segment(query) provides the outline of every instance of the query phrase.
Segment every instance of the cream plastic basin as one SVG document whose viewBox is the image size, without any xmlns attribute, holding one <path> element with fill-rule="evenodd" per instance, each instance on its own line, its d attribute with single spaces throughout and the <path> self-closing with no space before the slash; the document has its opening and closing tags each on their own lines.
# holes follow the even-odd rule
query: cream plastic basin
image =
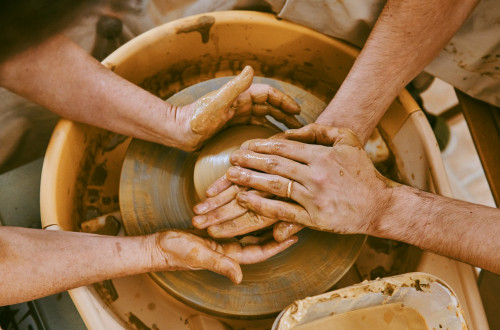
<svg viewBox="0 0 500 330">
<path fill-rule="evenodd" d="M 149 31 L 127 43 L 104 60 L 103 64 L 119 75 L 163 98 L 167 98 L 183 88 L 208 79 L 236 74 L 246 64 L 252 65 L 257 75 L 285 81 L 306 90 L 326 102 L 330 100 L 348 72 L 358 52 L 353 47 L 304 27 L 262 13 L 235 11 L 199 15 L 171 22 Z M 62 119 L 55 128 L 44 162 L 41 185 L 41 215 L 43 228 L 79 231 L 79 223 L 86 219 L 118 210 L 118 188 L 121 166 L 130 140 L 104 130 Z M 161 328 L 182 329 L 196 324 L 197 328 L 218 329 L 221 325 L 220 321 L 183 305 L 159 289 L 149 276 L 143 275 L 111 280 L 87 287 L 71 290 L 70 294 L 87 326 L 92 329 L 111 329 L 138 326 L 137 320 L 151 328 L 153 324 Z M 433 133 L 423 114 L 407 92 L 403 91 L 396 99 L 379 124 L 379 128 L 396 159 L 397 166 L 405 182 L 421 189 L 451 196 L 451 192 Z M 462 303 L 468 324 L 473 328 L 486 328 L 486 322 L 472 267 L 429 253 L 422 253 L 417 270 L 438 276 L 451 286 Z M 225 324 L 269 328 L 273 320 L 254 321 L 250 323 L 224 319 Z M 133 291 L 140 286 L 141 293 Z"/>
</svg>

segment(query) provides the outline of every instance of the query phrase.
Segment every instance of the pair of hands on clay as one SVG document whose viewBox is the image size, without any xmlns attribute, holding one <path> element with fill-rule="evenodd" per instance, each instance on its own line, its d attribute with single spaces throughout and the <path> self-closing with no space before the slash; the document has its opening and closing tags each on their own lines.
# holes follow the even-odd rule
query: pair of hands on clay
<svg viewBox="0 0 500 330">
<path fill-rule="evenodd" d="M 197 215 L 193 219 L 193 225 L 199 229 L 207 228 L 209 234 L 214 237 L 229 237 L 243 234 L 273 225 L 273 236 L 278 241 L 282 241 L 305 226 L 320 230 L 346 234 L 371 233 L 376 226 L 379 219 L 390 204 L 392 182 L 384 177 L 376 170 L 355 134 L 351 130 L 315 124 L 311 124 L 300 129 L 287 131 L 269 139 L 261 139 L 246 141 L 231 157 L 232 166 L 224 176 L 207 189 L 207 199 L 193 207 Z"/>
<path fill-rule="evenodd" d="M 241 124 L 248 124 L 275 127 L 265 116 L 269 115 L 289 128 L 298 128 L 302 126 L 294 116 L 300 113 L 300 107 L 292 98 L 278 90 L 266 84 L 252 84 L 254 72 L 250 66 L 246 66 L 241 73 L 217 90 L 209 93 L 189 105 L 178 107 L 172 105 L 169 109 L 169 115 L 178 123 L 177 127 L 181 129 L 182 144 L 179 148 L 188 151 L 196 150 L 208 139 L 226 127 Z"/>
<path fill-rule="evenodd" d="M 271 240 L 261 245 L 257 244 L 252 244 L 244 246 L 237 242 L 233 242 L 220 244 L 212 240 L 195 235 L 187 232 L 176 230 L 168 230 L 154 234 L 150 237 L 155 239 L 151 253 L 151 269 L 156 271 L 161 270 L 193 270 L 206 269 L 218 273 L 227 277 L 234 283 L 240 283 L 243 275 L 239 264 L 251 264 L 261 262 L 286 249 L 297 241 L 297 237 L 293 236 L 279 243 L 273 240 Z"/>
<path fill-rule="evenodd" d="M 219 89 L 207 94 L 193 103 L 185 106 L 179 107 L 172 106 L 170 110 L 174 112 L 174 116 L 179 122 L 184 140 L 184 144 L 181 148 L 188 151 L 197 149 L 209 138 L 227 126 L 242 124 L 249 124 L 273 127 L 275 126 L 265 118 L 269 115 L 290 128 L 302 127 L 300 122 L 293 116 L 300 113 L 300 107 L 292 98 L 278 90 L 266 84 L 252 84 L 254 72 L 252 68 L 247 65 L 242 72 Z M 242 273 L 239 264 L 248 264 L 261 262 L 289 247 L 297 241 L 297 237 L 291 237 L 279 243 L 272 240 L 262 244 L 255 244 L 244 246 L 236 242 L 221 244 L 206 238 L 200 237 L 190 233 L 175 230 L 171 230 L 155 234 L 157 238 L 154 251 L 152 264 L 157 265 L 157 270 L 186 270 L 207 269 L 226 276 L 235 283 L 240 283 L 242 279 Z"/>
</svg>

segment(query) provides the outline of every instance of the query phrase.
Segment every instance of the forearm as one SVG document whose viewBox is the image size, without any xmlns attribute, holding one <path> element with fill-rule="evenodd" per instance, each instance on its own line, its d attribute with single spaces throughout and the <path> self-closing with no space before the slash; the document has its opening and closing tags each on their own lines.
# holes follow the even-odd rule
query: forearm
<svg viewBox="0 0 500 330">
<path fill-rule="evenodd" d="M 365 143 L 382 116 L 401 90 L 419 73 L 426 67 L 452 37 L 476 5 L 478 0 L 457 1 L 453 0 L 423 1 L 409 0 L 388 0 L 363 49 L 336 95 L 316 122 L 321 124 L 339 127 L 347 127 L 353 130 L 360 138 L 361 142 Z"/>
<path fill-rule="evenodd" d="M 77 287 L 108 279 L 151 271 L 154 267 L 151 256 L 154 245 L 154 236 L 122 237 L 105 236 L 80 233 L 51 231 L 10 227 L 0 227 L 0 301 L 0 306 L 38 298 Z"/>
<path fill-rule="evenodd" d="M 119 133 L 177 147 L 175 116 L 172 116 L 172 107 L 160 99 L 113 73 L 64 36 L 56 36 L 37 46 L 15 56 L 0 64 L 0 85 L 39 104 L 48 109 L 66 118 L 100 127 Z"/>
<path fill-rule="evenodd" d="M 480 205 L 457 200 L 429 193 L 407 186 L 399 186 L 392 189 L 392 206 L 387 209 L 384 216 L 379 219 L 370 234 L 375 236 L 397 240 L 416 246 L 422 249 L 450 257 L 496 273 L 500 273 L 500 240 L 500 210 Z"/>
</svg>

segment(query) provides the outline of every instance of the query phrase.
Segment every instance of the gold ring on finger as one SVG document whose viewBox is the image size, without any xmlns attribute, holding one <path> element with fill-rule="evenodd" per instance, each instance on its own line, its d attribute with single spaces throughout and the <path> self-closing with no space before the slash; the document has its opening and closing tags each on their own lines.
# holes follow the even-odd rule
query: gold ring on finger
<svg viewBox="0 0 500 330">
<path fill-rule="evenodd" d="M 291 197 L 292 188 L 293 180 L 290 180 L 288 184 L 287 191 L 287 198 L 290 199 Z"/>
</svg>

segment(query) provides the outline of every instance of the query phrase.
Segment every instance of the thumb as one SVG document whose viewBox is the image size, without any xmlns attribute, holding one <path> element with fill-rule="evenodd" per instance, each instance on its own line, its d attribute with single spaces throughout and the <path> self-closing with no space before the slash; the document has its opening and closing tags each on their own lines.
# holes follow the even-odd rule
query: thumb
<svg viewBox="0 0 500 330">
<path fill-rule="evenodd" d="M 291 236 L 303 229 L 304 227 L 303 225 L 296 223 L 286 222 L 284 221 L 280 221 L 273 226 L 273 238 L 278 242 L 282 242 L 284 241 Z"/>
<path fill-rule="evenodd" d="M 224 125 L 230 118 L 228 114 L 230 107 L 242 92 L 248 89 L 252 83 L 254 72 L 251 66 L 246 66 L 241 73 L 217 90 L 207 94 L 195 102 L 195 112 L 190 122 L 192 131 L 201 135 L 209 135 L 214 133 L 214 126 L 215 131 Z"/>
<path fill-rule="evenodd" d="M 216 93 L 217 97 L 227 103 L 227 106 L 231 105 L 241 93 L 247 90 L 251 85 L 253 80 L 254 72 L 253 68 L 250 66 L 245 66 L 241 73 L 221 87 Z"/>
<path fill-rule="evenodd" d="M 207 256 L 202 259 L 202 267 L 206 269 L 222 275 L 228 277 L 233 283 L 238 284 L 242 281 L 243 274 L 240 265 L 236 261 L 213 250 L 207 249 Z"/>
</svg>

